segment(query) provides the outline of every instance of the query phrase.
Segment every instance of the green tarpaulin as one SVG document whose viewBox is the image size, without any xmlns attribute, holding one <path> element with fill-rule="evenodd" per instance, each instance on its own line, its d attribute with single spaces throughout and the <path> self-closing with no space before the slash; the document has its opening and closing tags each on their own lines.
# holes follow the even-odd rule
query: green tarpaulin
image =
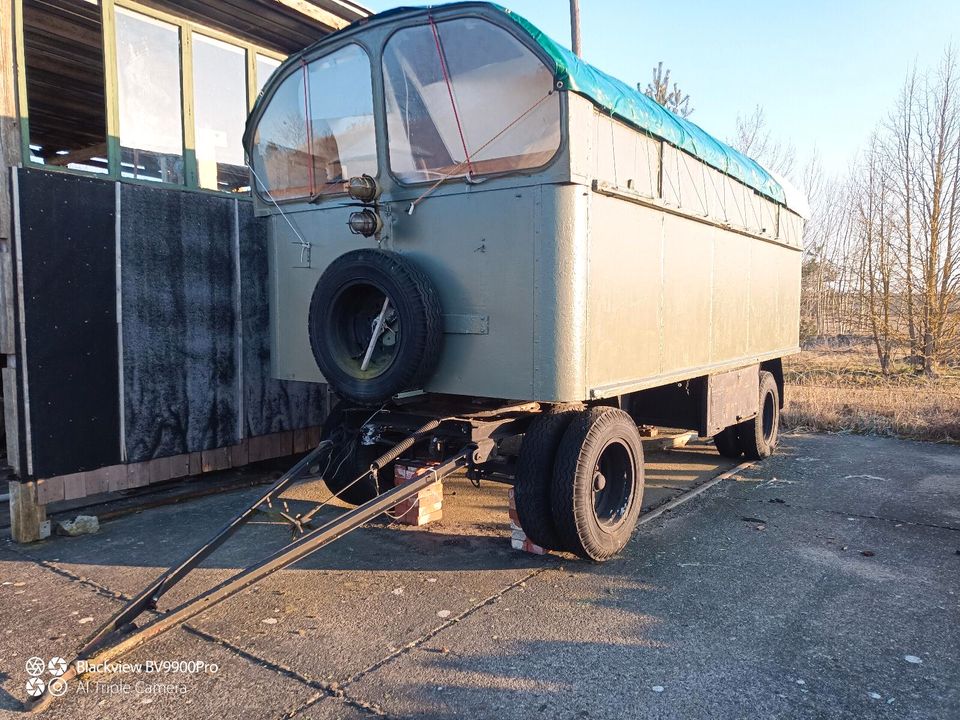
<svg viewBox="0 0 960 720">
<path fill-rule="evenodd" d="M 715 168 L 741 181 L 765 196 L 783 204 L 787 204 L 785 188 L 757 162 L 710 135 L 697 125 L 672 113 L 633 87 L 595 68 L 549 37 L 524 18 L 501 6 L 484 2 L 460 2 L 434 6 L 433 12 L 442 9 L 445 15 L 458 9 L 464 12 L 481 7 L 501 14 L 515 24 L 553 63 L 552 71 L 561 88 L 586 97 L 602 110 L 687 152 Z M 358 31 L 367 23 L 418 15 L 429 16 L 432 8 L 399 7 L 380 13 L 369 20 L 358 21 L 320 42 L 325 44 L 349 33 Z"/>
<path fill-rule="evenodd" d="M 710 135 L 697 125 L 672 113 L 636 89 L 585 62 L 568 49 L 560 45 L 524 18 L 500 6 L 492 6 L 508 16 L 532 38 L 554 62 L 555 79 L 566 89 L 580 94 L 611 114 L 676 146 L 699 158 L 709 165 L 741 181 L 765 195 L 781 203 L 786 202 L 783 188 L 766 170 L 755 161 Z M 463 3 L 470 6 L 478 3 Z"/>
</svg>

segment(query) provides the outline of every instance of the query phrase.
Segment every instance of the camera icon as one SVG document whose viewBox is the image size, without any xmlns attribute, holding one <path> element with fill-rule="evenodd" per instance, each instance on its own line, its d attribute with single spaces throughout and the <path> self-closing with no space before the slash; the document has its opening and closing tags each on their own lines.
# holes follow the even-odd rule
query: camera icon
<svg viewBox="0 0 960 720">
<path fill-rule="evenodd" d="M 25 687 L 27 694 L 31 697 L 39 697 L 43 694 L 45 687 L 44 681 L 38 677 L 32 677 L 27 680 Z"/>
<path fill-rule="evenodd" d="M 25 665 L 26 672 L 32 677 L 38 677 L 43 673 L 47 666 L 47 665 L 42 658 L 34 656 L 29 658 L 26 662 Z"/>
</svg>

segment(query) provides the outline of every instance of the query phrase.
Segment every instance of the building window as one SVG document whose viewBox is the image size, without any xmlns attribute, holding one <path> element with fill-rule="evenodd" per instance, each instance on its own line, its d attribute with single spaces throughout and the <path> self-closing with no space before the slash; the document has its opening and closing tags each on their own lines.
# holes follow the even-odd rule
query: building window
<svg viewBox="0 0 960 720">
<path fill-rule="evenodd" d="M 17 68 L 26 91 L 21 99 L 25 124 L 22 152 L 29 164 L 229 192 L 250 190 L 242 140 L 252 92 L 261 90 L 281 63 L 266 49 L 171 16 L 154 17 L 151 8 L 128 9 L 121 0 L 102 8 L 100 0 L 18 0 L 22 3 L 23 61 Z M 103 33 L 105 25 L 115 32 Z"/>
<path fill-rule="evenodd" d="M 97 0 L 78 2 L 53 2 L 37 0 L 23 0 L 23 26 L 30 160 L 34 163 L 102 173 L 107 173 L 106 114 L 101 17 Z"/>
<path fill-rule="evenodd" d="M 274 71 L 278 68 L 281 62 L 275 59 L 258 53 L 256 56 L 256 71 L 257 91 L 258 95 L 261 92 Z"/>
<path fill-rule="evenodd" d="M 247 110 L 246 63 L 244 49 L 199 34 L 193 33 L 193 83 L 195 130 L 194 137 L 199 187 L 234 192 L 248 189 L 249 175 L 244 162 L 242 139 Z"/>
<path fill-rule="evenodd" d="M 350 45 L 296 70 L 283 81 L 273 94 L 259 121 L 254 139 L 253 158 L 254 168 L 263 187 L 275 199 L 286 199 L 341 192 L 345 179 L 362 174 L 377 175 L 376 145 L 369 60 L 360 46 Z"/>
<path fill-rule="evenodd" d="M 559 96 L 553 89 L 553 73 L 525 46 L 506 30 L 478 18 L 463 18 L 400 30 L 391 36 L 384 49 L 383 62 L 391 170 L 404 182 L 418 182 L 474 174 L 497 173 L 536 168 L 546 164 L 558 150 L 561 138 Z"/>
<path fill-rule="evenodd" d="M 116 8 L 116 30 L 119 113 L 119 130 L 121 154 L 121 175 L 125 177 L 179 184 L 184 183 L 181 82 L 180 77 L 180 31 L 178 27 L 122 8 Z"/>
</svg>

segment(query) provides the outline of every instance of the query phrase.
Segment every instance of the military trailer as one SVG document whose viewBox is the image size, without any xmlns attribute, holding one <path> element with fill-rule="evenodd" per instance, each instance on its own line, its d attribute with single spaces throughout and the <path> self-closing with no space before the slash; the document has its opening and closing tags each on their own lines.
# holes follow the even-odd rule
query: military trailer
<svg viewBox="0 0 960 720">
<path fill-rule="evenodd" d="M 601 562 L 620 552 L 636 527 L 645 480 L 638 422 L 695 429 L 726 456 L 762 459 L 776 448 L 783 391 L 782 356 L 797 350 L 803 198 L 757 164 L 557 45 L 520 17 L 494 5 L 470 2 L 427 9 L 400 9 L 357 22 L 287 59 L 264 88 L 244 133 L 257 212 L 268 219 L 273 369 L 277 378 L 329 383 L 342 399 L 328 416 L 321 443 L 211 538 L 161 575 L 93 633 L 59 680 L 64 683 L 134 649 L 407 501 L 454 471 L 513 484 L 518 519 L 529 541 Z M 194 597 L 136 626 L 137 619 L 262 510 L 292 526 L 292 542 Z M 293 483 L 319 475 L 336 495 L 359 506 L 331 518 L 319 515 L 329 500 L 297 513 L 281 497 Z M 52 683 L 30 708 L 39 711 L 55 699 Z M 417 469 L 395 484 L 394 465 Z"/>
<path fill-rule="evenodd" d="M 507 9 L 470 1 L 430 8 L 402 8 L 362 20 L 287 59 L 266 85 L 248 121 L 245 137 L 257 212 L 268 221 L 272 370 L 278 379 L 329 383 L 341 400 L 328 418 L 324 436 L 337 448 L 323 473 L 329 488 L 360 505 L 393 485 L 392 463 L 400 456 L 438 463 L 469 446 L 468 473 L 514 484 L 518 514 L 527 535 L 538 544 L 602 561 L 622 549 L 637 522 L 643 487 L 643 454 L 637 423 L 694 429 L 729 457 L 763 458 L 776 448 L 783 395 L 782 357 L 798 350 L 801 246 L 805 201 L 800 194 L 752 160 L 628 86 L 592 67 Z"/>
</svg>

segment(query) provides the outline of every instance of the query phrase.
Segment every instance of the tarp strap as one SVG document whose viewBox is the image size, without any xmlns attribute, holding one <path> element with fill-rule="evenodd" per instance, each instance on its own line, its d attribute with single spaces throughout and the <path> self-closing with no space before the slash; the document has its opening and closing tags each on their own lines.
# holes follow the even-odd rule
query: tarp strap
<svg viewBox="0 0 960 720">
<path fill-rule="evenodd" d="M 304 98 L 304 116 L 306 127 L 308 155 L 309 156 L 308 177 L 311 195 L 316 194 L 314 144 L 313 145 L 312 122 L 310 103 L 310 93 L 307 68 L 307 62 L 302 58 L 300 60 L 301 72 L 303 76 Z"/>
</svg>

